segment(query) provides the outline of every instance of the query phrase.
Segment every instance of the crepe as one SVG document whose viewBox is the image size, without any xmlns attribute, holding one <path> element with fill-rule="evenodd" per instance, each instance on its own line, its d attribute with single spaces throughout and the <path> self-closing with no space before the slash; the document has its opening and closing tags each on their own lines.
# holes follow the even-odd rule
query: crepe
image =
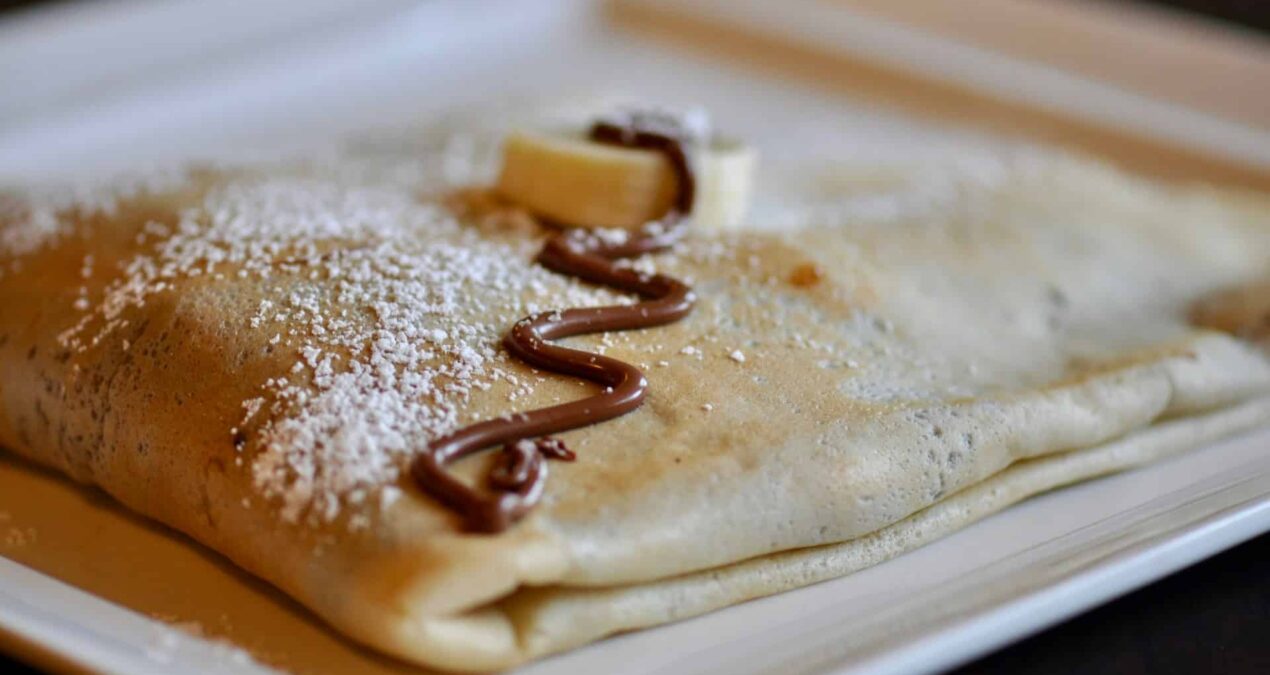
<svg viewBox="0 0 1270 675">
<path fill-rule="evenodd" d="M 591 386 L 531 370 L 502 353 L 498 340 L 515 319 L 537 310 L 631 300 L 551 273 L 531 262 L 546 233 L 519 211 L 471 188 L 490 176 L 480 161 L 455 167 L 450 143 L 358 150 L 299 163 L 155 173 L 100 186 L 10 191 L 0 200 L 0 446 L 107 491 L 126 506 L 186 533 L 284 590 L 354 640 L 413 662 L 455 670 L 500 669 L 626 630 L 684 618 L 743 600 L 839 576 L 897 555 L 1040 491 L 1136 465 L 1270 422 L 1270 360 L 1260 342 L 1258 303 L 1238 301 L 1270 277 L 1270 204 L 1260 196 L 1149 184 L 1092 161 L 1047 152 L 993 152 L 959 162 L 782 167 L 759 178 L 759 203 L 742 231 L 692 235 L 672 251 L 633 263 L 691 280 L 699 296 L 697 311 L 677 325 L 568 341 L 642 366 L 652 386 L 647 404 L 630 415 L 560 436 L 579 454 L 575 464 L 552 462 L 543 502 L 527 519 L 497 535 L 467 534 L 459 517 L 421 492 L 404 469 L 429 440 L 462 424 L 583 396 Z M 490 460 L 466 459 L 455 470 L 475 481 Z"/>
</svg>

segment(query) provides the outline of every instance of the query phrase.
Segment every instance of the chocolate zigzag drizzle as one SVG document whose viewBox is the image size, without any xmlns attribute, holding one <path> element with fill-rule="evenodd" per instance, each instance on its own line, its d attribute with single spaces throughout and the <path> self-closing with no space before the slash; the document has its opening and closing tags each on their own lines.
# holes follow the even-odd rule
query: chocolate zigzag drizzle
<svg viewBox="0 0 1270 675">
<path fill-rule="evenodd" d="M 686 152 L 687 132 L 675 120 L 659 115 L 633 115 L 618 122 L 598 122 L 588 136 L 594 142 L 659 151 L 669 159 L 679 187 L 669 213 L 614 244 L 582 229 L 565 229 L 547 240 L 536 261 L 555 272 L 642 296 L 637 304 L 541 312 L 518 321 L 502 341 L 508 352 L 533 367 L 594 382 L 603 392 L 576 401 L 479 422 L 432 441 L 415 459 L 410 471 L 422 489 L 465 517 L 470 531 L 500 532 L 527 514 L 541 498 L 548 471 L 544 459 L 574 460 L 575 456 L 562 442 L 547 435 L 598 423 L 631 412 L 643 403 L 649 384 L 637 367 L 610 357 L 551 344 L 552 340 L 579 335 L 650 327 L 675 322 L 691 312 L 695 298 L 687 284 L 660 274 L 649 275 L 616 265 L 614 261 L 666 249 L 683 234 L 684 222 L 694 203 L 695 181 Z M 464 456 L 502 444 L 500 459 L 488 475 L 489 491 L 480 491 L 459 481 L 445 467 Z"/>
</svg>

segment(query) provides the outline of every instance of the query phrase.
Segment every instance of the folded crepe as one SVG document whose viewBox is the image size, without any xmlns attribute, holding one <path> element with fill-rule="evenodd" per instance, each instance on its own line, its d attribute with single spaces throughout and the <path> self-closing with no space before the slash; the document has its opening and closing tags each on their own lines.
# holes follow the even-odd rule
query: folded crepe
<svg viewBox="0 0 1270 675">
<path fill-rule="evenodd" d="M 552 273 L 533 262 L 546 233 L 518 210 L 469 189 L 490 180 L 488 161 L 455 161 L 456 146 L 480 160 L 498 143 L 467 134 L 458 143 L 374 144 L 304 162 L 136 175 L 104 185 L 10 190 L 0 201 L 0 446 L 106 490 L 126 506 L 186 533 L 284 590 L 354 640 L 414 662 L 454 670 L 496 670 L 631 629 L 662 623 L 838 576 L 898 555 L 1038 492 L 1192 449 L 1220 436 L 1270 423 L 1270 359 L 1265 351 L 1264 279 L 1270 278 L 1270 202 L 1258 196 L 1152 185 L 1090 161 L 1044 152 L 987 152 L 971 159 L 885 166 L 784 165 L 759 176 L 757 204 L 745 228 L 720 233 L 694 232 L 670 251 L 635 260 L 636 269 L 671 273 L 695 285 L 697 310 L 675 325 L 566 340 L 566 344 L 641 365 L 651 385 L 647 403 L 627 416 L 560 435 L 578 460 L 551 463 L 542 504 L 501 534 L 470 533 L 459 516 L 418 489 L 407 467 L 430 440 L 471 422 L 588 396 L 595 386 L 527 367 L 504 352 L 499 340 L 516 319 L 538 310 L 630 302 L 632 298 Z M 492 460 L 485 454 L 455 464 L 457 474 L 478 483 Z"/>
</svg>

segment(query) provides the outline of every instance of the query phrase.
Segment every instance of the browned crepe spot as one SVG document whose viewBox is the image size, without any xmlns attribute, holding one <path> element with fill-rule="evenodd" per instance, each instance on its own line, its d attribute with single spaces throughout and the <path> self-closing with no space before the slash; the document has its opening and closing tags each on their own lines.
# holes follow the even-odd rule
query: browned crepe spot
<svg viewBox="0 0 1270 675">
<path fill-rule="evenodd" d="M 1270 345 L 1270 279 L 1264 279 L 1249 285 L 1225 289 L 1205 297 L 1192 306 L 1189 319 L 1195 325 L 1228 333 L 1241 338 Z"/>
<path fill-rule="evenodd" d="M 790 284 L 796 287 L 803 288 L 808 288 L 816 285 L 823 279 L 823 274 L 819 268 L 813 263 L 805 263 L 796 267 L 790 274 L 788 279 Z"/>
</svg>

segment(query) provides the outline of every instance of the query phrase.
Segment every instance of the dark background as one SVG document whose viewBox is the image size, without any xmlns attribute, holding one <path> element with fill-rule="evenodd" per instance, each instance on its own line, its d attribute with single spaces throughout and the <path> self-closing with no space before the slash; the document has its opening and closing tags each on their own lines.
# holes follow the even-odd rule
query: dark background
<svg viewBox="0 0 1270 675">
<path fill-rule="evenodd" d="M 1026 673 L 1047 674 L 1225 673 L 1270 674 L 1270 535 L 1263 536 L 957 670 L 958 675 L 978 675 L 988 673 Z M 1270 0 L 1051 0 L 1057 2 L 1094 1 L 1167 6 L 1206 21 L 1236 25 L 1270 34 Z M 25 9 L 38 4 L 62 4 L 85 0 L 0 0 L 0 20 L 8 10 Z M 38 672 L 8 660 L 0 653 L 0 673 L 30 674 Z"/>
<path fill-rule="evenodd" d="M 1096 0 L 1106 2 L 1118 2 L 1122 4 L 1138 4 L 1164 6 L 1214 19 L 1227 24 L 1238 25 L 1270 33 L 1270 3 L 1266 0 Z M 1083 0 L 1052 0 L 1070 2 Z"/>
<path fill-rule="evenodd" d="M 1270 0 L 1050 0 L 1056 2 L 1079 2 L 1084 1 L 1165 6 L 1230 24 L 1236 24 L 1270 33 Z M 0 0 L 0 16 L 7 9 L 17 9 L 36 5 L 63 4 L 70 2 L 81 2 L 86 0 Z"/>
</svg>

